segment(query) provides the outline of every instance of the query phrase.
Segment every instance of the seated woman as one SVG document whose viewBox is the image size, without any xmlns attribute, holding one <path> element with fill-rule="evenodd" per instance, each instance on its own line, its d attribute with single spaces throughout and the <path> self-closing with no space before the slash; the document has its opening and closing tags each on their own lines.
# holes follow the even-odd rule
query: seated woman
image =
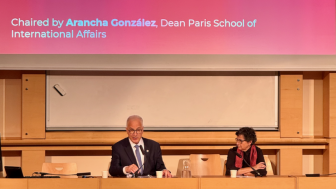
<svg viewBox="0 0 336 189">
<path fill-rule="evenodd" d="M 255 145 L 257 138 L 254 129 L 248 127 L 244 127 L 239 129 L 236 133 L 237 136 L 236 141 L 236 147 L 230 149 L 228 153 L 226 167 L 226 175 L 230 175 L 230 170 L 237 170 L 237 175 L 252 176 L 256 174 L 243 160 L 243 158 L 256 170 L 263 176 L 267 174 L 264 157 L 263 156 L 262 150 Z M 241 155 L 242 158 L 239 158 L 236 154 L 236 152 Z"/>
</svg>

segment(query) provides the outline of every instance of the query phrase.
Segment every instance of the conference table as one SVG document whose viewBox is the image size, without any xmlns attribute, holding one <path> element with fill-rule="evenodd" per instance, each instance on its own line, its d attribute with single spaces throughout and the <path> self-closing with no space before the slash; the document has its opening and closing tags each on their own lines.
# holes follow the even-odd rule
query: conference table
<svg viewBox="0 0 336 189">
<path fill-rule="evenodd" d="M 328 189 L 334 189 L 336 185 L 336 176 L 316 177 L 292 176 L 270 176 L 259 178 L 233 178 L 222 176 L 206 176 L 204 177 L 182 178 L 173 178 L 169 179 L 163 178 L 24 178 L 18 179 L 0 178 L 0 189 L 78 189 L 121 189 L 125 188 L 150 189 L 180 189 L 178 188 L 187 189 L 221 189 L 225 188 L 230 189 L 238 189 L 242 188 L 257 189 L 315 189 L 319 188 Z"/>
</svg>

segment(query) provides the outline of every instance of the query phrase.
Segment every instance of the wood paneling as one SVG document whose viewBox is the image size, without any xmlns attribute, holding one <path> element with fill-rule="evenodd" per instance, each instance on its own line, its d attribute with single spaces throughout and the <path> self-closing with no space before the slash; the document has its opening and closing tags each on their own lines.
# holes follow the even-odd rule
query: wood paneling
<svg viewBox="0 0 336 189">
<path fill-rule="evenodd" d="M 45 94 L 45 74 L 23 74 L 22 77 L 22 138 L 26 139 L 31 138 L 45 138 L 45 101 L 46 103 Z"/>
<path fill-rule="evenodd" d="M 314 155 L 314 173 L 318 174 L 316 173 L 322 174 L 323 172 L 323 151 L 322 154 Z"/>
<path fill-rule="evenodd" d="M 303 72 L 303 137 L 323 137 L 323 71 L 317 72 L 313 72 Z"/>
<path fill-rule="evenodd" d="M 0 178 L 0 188 L 3 189 L 27 189 L 27 181 L 28 183 L 27 179 L 10 179 Z"/>
<path fill-rule="evenodd" d="M 22 101 L 21 94 L 21 84 L 22 86 L 21 79 L 23 73 L 45 73 L 42 71 L 23 71 L 15 70 L 17 71 L 9 70 L 0 70 L 0 132 L 2 136 L 9 137 L 21 137 L 21 108 L 22 110 L 21 101 Z"/>
<path fill-rule="evenodd" d="M 313 137 L 314 135 L 314 80 L 310 79 L 304 79 L 303 82 L 303 120 L 302 133 L 302 137 Z"/>
<path fill-rule="evenodd" d="M 323 137 L 323 80 L 321 76 L 321 79 L 318 79 L 314 80 L 314 137 Z"/>
<path fill-rule="evenodd" d="M 327 138 L 329 137 L 329 111 L 329 105 L 330 99 L 329 100 L 330 91 L 329 93 L 330 87 L 330 77 L 329 73 L 325 73 L 323 80 L 323 136 Z"/>
<path fill-rule="evenodd" d="M 99 179 L 95 179 L 91 178 L 87 179 L 73 179 L 69 178 L 59 179 L 39 179 L 35 178 L 37 179 L 28 179 L 28 189 L 47 189 L 45 188 L 52 189 L 99 189 Z"/>
<path fill-rule="evenodd" d="M 8 137 L 20 137 L 21 135 L 21 79 L 5 79 L 5 136 Z"/>
<path fill-rule="evenodd" d="M 291 74 L 293 75 L 285 74 L 281 74 L 280 77 L 280 129 L 281 137 L 302 137 L 302 133 L 303 111 L 303 81 L 302 83 L 303 75 L 301 74 Z"/>
<path fill-rule="evenodd" d="M 1 112 L 0 118 L 1 124 L 0 122 L 1 133 L 2 137 L 21 137 L 21 71 L 6 71 L 0 70 L 0 80 L 1 84 L 0 85 L 1 89 L 0 90 L 0 114 Z"/>
<path fill-rule="evenodd" d="M 86 151 L 87 156 L 94 151 L 111 151 L 111 146 L 25 146 L 20 147 L 2 147 L 2 151 L 23 151 L 28 150 L 32 151 L 33 150 L 58 151 L 70 151 L 72 153 L 79 153 L 79 151 Z M 188 151 L 188 155 L 193 151 L 210 151 L 210 150 L 219 152 L 222 154 L 227 154 L 228 150 L 234 146 L 161 146 L 162 151 L 176 151 L 174 152 L 183 151 Z M 326 145 L 257 145 L 262 149 L 264 154 L 271 155 L 275 155 L 275 152 L 272 150 L 285 149 L 295 149 L 312 150 L 316 150 L 321 151 L 322 156 L 322 151 L 326 149 Z M 272 161 L 275 162 L 277 161 Z"/>
<path fill-rule="evenodd" d="M 321 80 L 323 79 L 323 71 L 304 71 L 303 73 L 303 77 L 304 81 L 306 79 Z"/>
<path fill-rule="evenodd" d="M 199 189 L 199 179 L 197 178 L 180 178 L 164 179 L 166 178 L 158 179 L 150 179 L 146 178 L 142 179 L 136 179 L 136 182 L 133 182 L 126 178 L 114 178 L 110 179 L 101 179 L 101 189 L 119 189 L 124 188 L 151 189 L 158 189 L 156 188 L 165 189 L 176 189 L 180 188 L 187 189 Z"/>
<path fill-rule="evenodd" d="M 0 70 L 0 79 L 21 79 L 23 73 L 24 74 L 45 74 L 45 71 L 37 70 Z"/>
<path fill-rule="evenodd" d="M 270 177 L 243 179 L 238 178 L 234 179 L 228 178 L 201 178 L 200 185 L 201 185 L 200 189 L 221 189 L 225 188 L 236 189 L 246 188 L 253 189 L 270 189 L 268 188 L 277 189 L 295 189 L 296 187 L 296 179 L 292 177 L 274 177 L 270 176 Z"/>
<path fill-rule="evenodd" d="M 21 79 L 21 77 L 22 71 L 16 70 L 0 70 L 0 79 Z"/>
<path fill-rule="evenodd" d="M 336 137 L 336 73 L 330 73 L 329 76 L 330 74 L 329 93 L 329 137 L 334 138 Z"/>
<path fill-rule="evenodd" d="M 336 73 L 329 73 L 329 72 L 325 74 L 323 82 L 323 133 L 324 137 L 329 138 L 331 138 L 336 137 Z"/>
<path fill-rule="evenodd" d="M 4 132 L 3 134 L 5 123 L 5 81 L 4 79 L 0 79 L 0 137 L 4 137 Z"/>
<path fill-rule="evenodd" d="M 302 149 L 280 149 L 280 156 L 279 160 L 280 166 L 280 175 L 302 175 L 302 153 L 303 155 Z"/>
<path fill-rule="evenodd" d="M 336 139 L 329 139 L 329 144 L 326 150 L 324 150 L 323 155 L 323 172 L 324 174 L 335 173 L 336 171 Z"/>
<path fill-rule="evenodd" d="M 334 189 L 336 184 L 336 178 L 334 177 L 298 177 L 297 180 L 298 178 L 297 184 L 298 182 L 298 189 L 315 189 L 319 188 L 328 189 Z"/>
<path fill-rule="evenodd" d="M 42 169 L 42 165 L 45 161 L 45 151 L 43 150 L 26 150 L 22 151 L 22 170 L 24 175 L 27 176 L 33 175 L 31 174 L 34 172 L 40 172 Z"/>
<path fill-rule="evenodd" d="M 52 145 L 61 146 L 76 146 L 85 145 L 89 146 L 102 145 L 102 146 L 107 145 L 112 145 L 117 142 L 121 140 L 120 138 L 104 139 L 74 139 L 68 138 L 70 139 L 50 139 L 40 140 L 36 139 L 16 140 L 3 140 L 2 143 L 5 146 L 26 146 L 33 145 L 48 146 Z M 211 139 L 203 138 L 196 138 L 192 139 L 184 138 L 149 138 L 156 141 L 163 146 L 170 145 L 183 145 L 187 146 L 200 145 L 207 145 L 205 144 L 214 145 L 221 145 L 225 144 L 226 145 L 235 146 L 235 141 L 231 138 L 223 138 L 219 139 L 215 138 Z M 284 145 L 288 144 L 295 145 L 293 144 L 300 145 L 313 145 L 328 144 L 328 140 L 323 138 L 322 139 L 306 138 L 302 139 L 298 138 L 262 138 L 258 140 L 257 145 Z"/>
</svg>

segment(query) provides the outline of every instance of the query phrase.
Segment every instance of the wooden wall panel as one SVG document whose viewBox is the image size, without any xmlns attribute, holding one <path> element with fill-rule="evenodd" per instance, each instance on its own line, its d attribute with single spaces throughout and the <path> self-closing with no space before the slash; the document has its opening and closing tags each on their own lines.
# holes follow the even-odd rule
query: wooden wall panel
<svg viewBox="0 0 336 189">
<path fill-rule="evenodd" d="M 303 72 L 303 137 L 323 137 L 323 71 L 310 71 L 308 72 Z"/>
<path fill-rule="evenodd" d="M 279 157 L 280 163 L 280 175 L 302 175 L 302 164 L 303 157 L 302 159 L 303 154 L 302 149 L 280 149 L 280 159 Z"/>
<path fill-rule="evenodd" d="M 317 174 L 317 173 L 322 174 L 323 172 L 323 154 L 318 154 L 320 155 L 314 155 L 314 173 Z"/>
<path fill-rule="evenodd" d="M 323 84 L 323 136 L 327 138 L 331 138 L 336 137 L 336 73 L 331 73 L 327 72 L 324 77 Z"/>
<path fill-rule="evenodd" d="M 326 150 L 324 150 L 323 155 L 323 172 L 324 174 L 335 173 L 336 171 L 336 139 L 329 139 L 329 145 L 328 145 Z"/>
<path fill-rule="evenodd" d="M 38 74 L 44 73 L 44 71 L 31 71 L 9 70 L 0 70 L 0 127 L 0 131 L 2 135 L 8 138 L 16 138 L 20 137 L 21 139 L 22 123 L 21 119 L 22 115 L 21 111 L 22 109 L 22 92 L 21 94 L 22 83 L 21 81 L 23 73 Z"/>
<path fill-rule="evenodd" d="M 330 73 L 329 90 L 329 137 L 336 137 L 336 73 Z"/>
<path fill-rule="evenodd" d="M 0 136 L 3 137 L 4 135 L 3 130 L 4 132 L 5 120 L 5 81 L 4 79 L 0 79 Z"/>
<path fill-rule="evenodd" d="M 21 79 L 5 79 L 5 137 L 21 137 Z"/>
<path fill-rule="evenodd" d="M 330 81 L 330 77 L 329 73 L 327 73 L 324 75 L 323 84 L 323 136 L 327 138 L 329 137 L 329 93 L 330 85 L 329 87 Z"/>
<path fill-rule="evenodd" d="M 302 73 L 300 74 L 281 74 L 280 77 L 280 129 L 281 137 L 302 137 L 303 110 L 303 77 Z"/>
<path fill-rule="evenodd" d="M 320 79 L 318 79 L 314 80 L 314 137 L 323 137 L 323 78 L 322 75 Z"/>
<path fill-rule="evenodd" d="M 21 166 L 22 164 L 22 169 L 24 176 L 31 176 L 33 172 L 38 172 L 42 171 L 42 165 L 45 161 L 45 151 L 43 150 L 25 150 L 23 151 L 22 152 L 22 161 Z"/>
<path fill-rule="evenodd" d="M 303 82 L 303 118 L 302 133 L 302 137 L 306 137 L 310 138 L 314 136 L 314 80 L 310 79 L 304 79 Z"/>
<path fill-rule="evenodd" d="M 303 137 L 312 137 L 319 138 L 323 137 L 323 71 L 310 71 L 308 72 L 303 72 Z"/>
<path fill-rule="evenodd" d="M 45 88 L 46 81 L 45 74 L 23 74 L 22 77 L 22 138 L 26 139 L 37 138 L 45 138 L 45 102 L 46 104 L 45 94 L 46 86 Z"/>
</svg>

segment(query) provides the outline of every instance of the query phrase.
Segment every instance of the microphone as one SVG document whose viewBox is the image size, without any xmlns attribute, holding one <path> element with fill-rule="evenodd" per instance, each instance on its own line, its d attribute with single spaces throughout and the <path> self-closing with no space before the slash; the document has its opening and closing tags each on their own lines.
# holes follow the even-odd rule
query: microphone
<svg viewBox="0 0 336 189">
<path fill-rule="evenodd" d="M 322 175 L 318 174 L 306 174 L 306 177 L 318 177 L 322 176 L 335 175 L 336 173 L 332 173 L 328 174 L 320 174 Z"/>
<path fill-rule="evenodd" d="M 91 172 L 84 172 L 80 173 L 75 174 L 78 176 L 91 175 Z"/>
<path fill-rule="evenodd" d="M 138 177 L 139 175 L 138 171 L 139 173 L 139 171 L 144 165 L 146 161 L 146 156 L 144 152 L 144 150 L 141 144 L 140 147 L 141 152 L 144 156 L 144 162 L 143 163 L 134 174 L 134 177 Z"/>
<path fill-rule="evenodd" d="M 144 156 L 145 157 L 144 149 L 143 149 L 142 145 L 140 145 L 140 149 L 142 153 Z"/>
<path fill-rule="evenodd" d="M 41 172 L 35 172 L 32 174 L 40 174 L 42 178 L 44 175 L 47 175 L 51 173 Z"/>
<path fill-rule="evenodd" d="M 251 168 L 253 168 L 252 169 L 256 174 L 256 176 L 258 176 L 262 177 L 262 175 L 256 170 L 252 167 L 249 165 L 251 164 L 248 164 L 246 160 L 243 158 L 241 154 L 239 154 L 236 150 L 235 152 L 238 157 L 243 159 L 243 161 Z"/>
<path fill-rule="evenodd" d="M 35 172 L 32 174 L 40 174 L 41 176 L 42 177 L 46 175 L 50 175 L 65 176 L 80 176 L 87 175 L 91 175 L 91 172 L 76 173 L 74 174 L 55 174 L 43 172 Z"/>
</svg>

